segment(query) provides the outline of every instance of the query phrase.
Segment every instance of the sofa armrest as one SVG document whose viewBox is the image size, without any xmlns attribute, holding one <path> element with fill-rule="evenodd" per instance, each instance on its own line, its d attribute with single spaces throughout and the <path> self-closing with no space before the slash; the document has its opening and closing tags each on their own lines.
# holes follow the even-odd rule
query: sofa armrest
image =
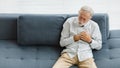
<svg viewBox="0 0 120 68">
<path fill-rule="evenodd" d="M 114 38 L 120 38 L 120 30 L 110 30 L 109 37 L 109 39 Z"/>
</svg>

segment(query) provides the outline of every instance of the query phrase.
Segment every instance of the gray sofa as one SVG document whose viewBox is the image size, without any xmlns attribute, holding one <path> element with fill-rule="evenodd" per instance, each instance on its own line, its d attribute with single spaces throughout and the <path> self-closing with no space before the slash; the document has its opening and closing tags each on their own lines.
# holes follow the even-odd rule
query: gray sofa
<svg viewBox="0 0 120 68">
<path fill-rule="evenodd" d="M 46 15 L 40 14 L 0 14 L 0 68 L 52 68 L 53 64 L 54 64 L 60 55 L 60 51 L 61 52 L 63 48 L 59 46 L 60 35 L 62 28 L 62 26 L 66 19 L 72 16 L 76 16 L 78 15 L 66 14 L 44 14 Z M 103 46 L 101 50 L 98 51 L 94 50 L 93 51 L 94 56 L 96 64 L 97 64 L 98 68 L 120 68 L 120 30 L 109 30 L 109 22 L 108 15 L 106 14 L 97 13 L 99 14 L 95 14 L 92 19 L 93 20 L 97 22 L 100 28 L 102 35 Z M 71 68 L 77 68 L 76 66 L 72 66 Z"/>
</svg>

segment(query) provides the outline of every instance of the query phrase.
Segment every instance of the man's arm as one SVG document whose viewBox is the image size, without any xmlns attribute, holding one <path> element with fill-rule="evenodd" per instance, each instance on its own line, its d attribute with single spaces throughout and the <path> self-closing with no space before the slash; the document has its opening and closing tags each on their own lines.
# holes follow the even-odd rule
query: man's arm
<svg viewBox="0 0 120 68">
<path fill-rule="evenodd" d="M 68 19 L 63 25 L 63 28 L 61 34 L 60 43 L 61 47 L 63 47 L 73 43 L 79 40 L 80 40 L 80 35 L 78 35 L 70 36 L 70 26 L 69 22 L 72 22 L 68 20 L 70 19 Z"/>
<path fill-rule="evenodd" d="M 67 46 L 68 45 L 74 42 L 73 36 L 70 36 L 70 26 L 68 18 L 63 25 L 63 28 L 61 34 L 60 43 L 61 47 Z"/>
<path fill-rule="evenodd" d="M 102 47 L 102 39 L 100 30 L 98 24 L 96 24 L 96 26 L 94 28 L 92 36 L 92 43 L 91 41 L 90 45 L 92 49 L 100 50 Z"/>
</svg>

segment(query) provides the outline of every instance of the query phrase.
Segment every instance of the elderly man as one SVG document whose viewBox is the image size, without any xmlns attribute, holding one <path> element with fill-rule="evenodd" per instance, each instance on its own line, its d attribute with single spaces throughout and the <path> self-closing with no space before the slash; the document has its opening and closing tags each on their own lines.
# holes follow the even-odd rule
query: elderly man
<svg viewBox="0 0 120 68">
<path fill-rule="evenodd" d="M 92 49 L 100 50 L 102 46 L 101 35 L 99 27 L 97 23 L 91 20 L 93 13 L 93 12 L 92 8 L 91 8 L 87 6 L 84 6 L 80 9 L 78 17 L 72 17 L 66 20 L 66 21 L 63 25 L 63 29 L 61 33 L 61 37 L 60 42 L 61 47 L 65 47 L 66 49 L 63 50 L 61 54 L 61 55 L 57 61 L 54 65 L 53 68 L 68 68 L 75 64 L 77 64 L 79 68 L 97 68 L 96 64 L 95 64 L 92 52 Z"/>
</svg>

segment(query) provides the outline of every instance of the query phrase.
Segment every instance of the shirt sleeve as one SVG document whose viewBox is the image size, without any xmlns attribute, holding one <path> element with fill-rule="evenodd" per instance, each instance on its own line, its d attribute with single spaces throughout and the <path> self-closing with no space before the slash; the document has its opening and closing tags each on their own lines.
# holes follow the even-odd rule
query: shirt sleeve
<svg viewBox="0 0 120 68">
<path fill-rule="evenodd" d="M 100 50 L 102 47 L 102 41 L 101 34 L 98 24 L 96 24 L 93 29 L 92 39 L 92 43 L 91 41 L 90 45 L 92 49 Z"/>
<path fill-rule="evenodd" d="M 69 22 L 71 21 L 67 20 L 63 25 L 63 28 L 61 34 L 60 43 L 61 47 L 63 47 L 73 43 L 74 41 L 73 36 L 70 36 L 70 26 Z"/>
</svg>

